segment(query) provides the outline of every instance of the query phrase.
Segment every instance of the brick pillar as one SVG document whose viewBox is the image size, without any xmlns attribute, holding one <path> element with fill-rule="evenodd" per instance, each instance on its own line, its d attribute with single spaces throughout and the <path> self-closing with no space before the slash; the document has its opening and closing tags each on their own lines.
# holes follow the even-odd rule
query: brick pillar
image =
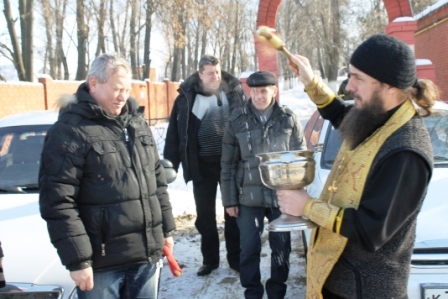
<svg viewBox="0 0 448 299">
<path fill-rule="evenodd" d="M 410 3 L 410 0 L 383 0 L 385 8 L 387 12 L 389 22 L 393 22 L 396 19 L 400 17 L 405 17 L 412 16 L 412 11 Z"/>
<path fill-rule="evenodd" d="M 162 81 L 165 83 L 166 89 L 166 112 L 165 116 L 171 115 L 170 114 L 170 106 L 169 101 L 171 98 L 171 92 L 170 85 L 171 81 L 168 79 L 166 78 Z"/>
<path fill-rule="evenodd" d="M 386 34 L 397 38 L 401 40 L 410 46 L 414 51 L 415 40 L 414 33 L 417 28 L 417 22 L 411 17 L 402 17 L 396 19 L 390 23 L 386 27 Z"/>
<path fill-rule="evenodd" d="M 43 84 L 44 98 L 45 111 L 46 110 L 48 110 L 49 103 L 48 102 L 48 85 L 50 85 L 53 81 L 52 77 L 51 76 L 47 76 L 43 75 L 42 76 L 38 78 L 38 82 L 42 84 Z"/>
<path fill-rule="evenodd" d="M 254 72 L 243 72 L 242 74 L 241 72 L 239 79 L 242 83 L 242 86 L 245 93 L 247 99 L 251 98 L 250 97 L 250 89 L 248 85 L 246 84 L 247 80 L 247 78 Z"/>
<path fill-rule="evenodd" d="M 255 33 L 254 35 L 255 45 L 257 54 L 258 62 L 258 66 L 259 70 L 264 70 L 272 72 L 278 75 L 277 52 L 269 43 L 261 42 L 257 37 Z M 282 0 L 260 0 L 258 11 L 257 22 L 257 28 L 260 26 L 267 26 L 275 29 L 277 11 Z"/>
<path fill-rule="evenodd" d="M 386 34 L 393 36 L 401 40 L 410 46 L 415 54 L 415 36 L 414 34 L 417 29 L 417 22 L 411 17 L 402 17 L 396 19 L 390 23 L 386 27 Z M 435 68 L 431 61 L 427 59 L 416 59 L 417 77 L 420 79 L 427 79 L 431 80 L 435 83 Z"/>
<path fill-rule="evenodd" d="M 156 82 L 157 78 L 157 72 L 155 68 L 150 68 L 150 71 L 149 78 L 152 82 Z"/>
</svg>

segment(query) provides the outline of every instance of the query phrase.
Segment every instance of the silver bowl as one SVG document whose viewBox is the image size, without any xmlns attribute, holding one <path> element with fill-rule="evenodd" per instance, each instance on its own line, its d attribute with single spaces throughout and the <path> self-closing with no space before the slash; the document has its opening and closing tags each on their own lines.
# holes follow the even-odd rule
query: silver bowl
<svg viewBox="0 0 448 299">
<path fill-rule="evenodd" d="M 267 187 L 274 190 L 289 189 L 300 189 L 310 184 L 314 180 L 315 172 L 315 161 L 313 157 L 314 151 L 302 150 L 300 151 L 292 151 L 274 152 L 256 155 L 260 161 L 259 169 L 262 182 Z"/>
<path fill-rule="evenodd" d="M 256 155 L 260 161 L 259 169 L 262 182 L 266 187 L 276 190 L 290 190 L 303 188 L 308 185 L 314 180 L 315 172 L 315 161 L 313 157 L 314 151 L 301 150 L 299 151 L 292 151 L 274 152 Z M 315 223 L 303 217 L 299 217 L 286 214 L 282 214 L 280 217 L 270 222 L 267 228 L 268 231 L 279 232 L 298 230 L 304 230 L 316 227 Z"/>
</svg>

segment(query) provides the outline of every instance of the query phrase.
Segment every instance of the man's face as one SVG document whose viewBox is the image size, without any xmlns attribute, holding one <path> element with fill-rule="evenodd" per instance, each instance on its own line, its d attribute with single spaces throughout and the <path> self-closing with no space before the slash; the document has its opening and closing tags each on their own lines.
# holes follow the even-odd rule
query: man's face
<svg viewBox="0 0 448 299">
<path fill-rule="evenodd" d="M 89 81 L 90 93 L 94 98 L 97 102 L 100 107 L 109 114 L 115 116 L 120 115 L 121 111 L 127 100 L 130 94 L 131 88 L 131 84 L 132 74 L 122 67 L 118 67 L 105 83 L 99 83 L 95 77 L 90 77 Z"/>
<path fill-rule="evenodd" d="M 205 65 L 203 71 L 198 73 L 202 83 L 205 91 L 214 91 L 218 90 L 221 82 L 221 68 L 220 64 L 216 64 L 218 65 Z"/>
<path fill-rule="evenodd" d="M 277 93 L 277 87 L 275 86 L 262 86 L 260 87 L 251 87 L 250 89 L 250 93 L 253 105 L 260 111 L 264 112 L 268 109 Z"/>
<path fill-rule="evenodd" d="M 374 98 L 381 101 L 382 105 L 384 105 L 384 98 L 385 94 L 383 92 L 386 88 L 377 80 L 373 78 L 351 65 L 350 66 L 350 77 L 347 85 L 346 86 L 346 90 L 352 93 L 354 97 L 355 105 L 361 108 L 369 105 Z M 377 95 L 374 97 L 374 93 Z"/>
</svg>

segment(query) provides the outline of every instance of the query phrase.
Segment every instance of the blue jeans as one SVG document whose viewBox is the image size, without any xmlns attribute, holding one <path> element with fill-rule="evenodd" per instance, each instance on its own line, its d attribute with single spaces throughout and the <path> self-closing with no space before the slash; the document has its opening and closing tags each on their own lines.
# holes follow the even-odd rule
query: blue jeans
<svg viewBox="0 0 448 299">
<path fill-rule="evenodd" d="M 261 241 L 261 237 L 264 227 L 264 216 L 270 222 L 278 218 L 282 214 L 278 208 L 266 208 L 239 206 L 239 213 L 237 221 L 240 231 L 241 252 L 240 259 L 240 277 L 241 285 L 246 289 L 244 293 L 246 299 L 261 299 L 265 289 L 261 283 L 260 265 Z M 269 242 L 271 250 L 271 276 L 266 283 L 266 291 L 268 298 L 277 299 L 284 298 L 287 287 L 286 283 L 289 272 L 289 258 L 291 250 L 291 245 L 290 232 L 269 232 Z"/>
<path fill-rule="evenodd" d="M 97 299 L 101 298 L 114 299 L 157 299 L 158 285 L 158 275 L 155 275 L 157 269 L 156 264 L 136 264 L 134 265 L 124 266 L 104 271 L 98 271 L 94 272 L 94 288 L 90 291 L 85 291 L 77 290 L 79 299 Z"/>
</svg>

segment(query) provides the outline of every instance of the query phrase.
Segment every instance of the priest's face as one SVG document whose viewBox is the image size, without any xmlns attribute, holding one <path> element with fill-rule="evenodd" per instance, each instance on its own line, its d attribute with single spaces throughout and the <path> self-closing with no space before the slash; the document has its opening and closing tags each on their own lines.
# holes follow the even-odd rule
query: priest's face
<svg viewBox="0 0 448 299">
<path fill-rule="evenodd" d="M 355 106 L 360 108 L 370 106 L 373 101 L 380 101 L 380 105 L 384 107 L 385 110 L 389 110 L 387 106 L 386 101 L 388 97 L 386 92 L 389 87 L 387 84 L 382 83 L 351 65 L 350 66 L 350 72 L 351 76 L 346 87 L 346 90 L 353 93 L 354 97 Z M 379 105 L 378 102 L 374 104 Z"/>
</svg>

